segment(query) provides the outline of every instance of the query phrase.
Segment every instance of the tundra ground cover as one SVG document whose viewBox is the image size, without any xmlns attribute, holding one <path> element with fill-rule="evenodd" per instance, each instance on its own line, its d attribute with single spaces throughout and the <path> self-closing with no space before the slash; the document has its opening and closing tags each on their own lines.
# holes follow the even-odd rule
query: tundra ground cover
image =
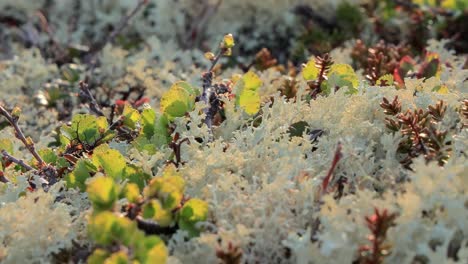
<svg viewBox="0 0 468 264">
<path fill-rule="evenodd" d="M 467 143 L 468 119 L 466 35 L 467 7 L 466 1 L 188 1 L 108 0 L 100 1 L 0 1 L 0 114 L 0 263 L 406 263 L 465 263 L 468 257 Z"/>
</svg>

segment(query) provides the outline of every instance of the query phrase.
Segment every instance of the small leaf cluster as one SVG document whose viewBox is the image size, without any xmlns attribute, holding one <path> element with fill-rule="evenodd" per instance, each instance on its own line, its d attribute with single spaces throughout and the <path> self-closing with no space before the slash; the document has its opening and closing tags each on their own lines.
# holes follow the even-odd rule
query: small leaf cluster
<svg viewBox="0 0 468 264">
<path fill-rule="evenodd" d="M 93 207 L 93 212 L 89 219 L 88 230 L 89 234 L 99 246 L 89 258 L 89 262 L 112 258 L 119 258 L 131 259 L 140 263 L 165 263 L 168 253 L 163 241 L 158 235 L 163 234 L 170 234 L 179 228 L 186 231 L 190 237 L 198 236 L 201 230 L 197 224 L 207 220 L 208 212 L 208 206 L 206 202 L 195 198 L 190 199 L 184 196 L 185 181 L 173 166 L 166 166 L 162 176 L 153 178 L 142 190 L 136 183 L 130 181 L 120 184 L 112 177 L 106 176 L 96 176 L 87 182 L 86 191 Z M 116 208 L 118 200 L 124 198 L 127 202 L 122 209 Z"/>
<path fill-rule="evenodd" d="M 345 64 L 334 64 L 331 58 L 327 53 L 323 57 L 318 56 L 310 60 L 303 68 L 302 74 L 304 79 L 308 82 L 311 89 L 311 98 L 315 99 L 317 95 L 322 93 L 328 95 L 332 90 L 336 90 L 345 86 L 349 89 L 347 93 L 352 94 L 357 92 L 357 88 L 359 84 L 358 78 L 351 65 Z"/>
</svg>

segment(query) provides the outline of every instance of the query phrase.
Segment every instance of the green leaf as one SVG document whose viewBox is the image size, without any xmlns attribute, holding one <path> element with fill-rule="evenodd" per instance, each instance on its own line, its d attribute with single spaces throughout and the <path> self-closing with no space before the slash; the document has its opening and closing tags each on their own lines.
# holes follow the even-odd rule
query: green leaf
<svg viewBox="0 0 468 264">
<path fill-rule="evenodd" d="M 204 201 L 194 198 L 185 203 L 183 207 L 180 210 L 178 216 L 178 223 L 180 228 L 187 231 L 191 237 L 198 236 L 200 231 L 200 230 L 196 228 L 195 224 L 201 221 L 206 221 L 208 213 L 208 204 Z"/>
<path fill-rule="evenodd" d="M 433 59 L 427 63 L 423 64 L 421 68 L 419 73 L 421 77 L 426 79 L 437 75 L 440 70 L 440 60 L 437 58 L 435 58 Z"/>
<path fill-rule="evenodd" d="M 151 219 L 158 223 L 159 225 L 163 227 L 167 227 L 173 224 L 173 218 L 171 210 L 166 209 L 162 206 L 160 201 L 155 199 L 153 199 L 146 203 L 143 207 L 143 217 L 147 219 Z"/>
<path fill-rule="evenodd" d="M 167 249 L 164 243 L 159 237 L 154 235 L 149 235 L 151 236 L 147 236 L 140 240 L 136 247 L 135 252 L 136 258 L 142 263 L 163 264 L 167 263 L 168 253 Z"/>
<path fill-rule="evenodd" d="M 148 250 L 147 254 L 147 258 L 150 263 L 159 264 L 163 264 L 167 262 L 168 255 L 168 251 L 165 245 L 162 241 L 158 242 L 155 241 L 153 247 Z"/>
<path fill-rule="evenodd" d="M 162 96 L 160 105 L 161 107 L 161 112 L 169 116 L 171 119 L 175 117 L 182 117 L 188 112 L 192 110 L 194 106 L 196 93 L 194 89 L 187 83 L 182 81 L 174 83 L 170 89 Z"/>
<path fill-rule="evenodd" d="M 379 86 L 392 86 L 394 82 L 394 80 L 393 75 L 389 74 L 386 74 L 382 76 L 376 81 L 376 85 Z"/>
<path fill-rule="evenodd" d="M 130 164 L 125 167 L 124 172 L 124 178 L 129 180 L 129 182 L 136 184 L 136 186 L 140 189 L 138 190 L 143 190 L 144 187 L 146 183 L 151 177 L 152 176 L 146 173 L 140 168 L 132 164 Z"/>
<path fill-rule="evenodd" d="M 54 151 L 52 149 L 48 148 L 46 149 L 44 149 L 38 150 L 38 153 L 45 162 L 48 163 L 54 164 L 57 162 L 58 158 L 58 157 Z"/>
<path fill-rule="evenodd" d="M 122 194 L 122 196 L 126 198 L 130 203 L 137 203 L 139 200 L 141 196 L 140 194 L 140 190 L 137 184 L 131 183 L 127 183 L 123 189 Z"/>
<path fill-rule="evenodd" d="M 117 218 L 112 212 L 104 211 L 97 214 L 91 215 L 91 216 L 88 222 L 88 232 L 91 238 L 97 243 L 104 246 L 110 245 L 114 240 L 112 233 L 112 228 Z M 102 255 L 102 253 L 98 255 Z"/>
<path fill-rule="evenodd" d="M 339 76 L 344 81 L 351 83 L 352 87 L 355 88 L 359 85 L 359 81 L 357 76 L 354 71 L 354 70 L 350 65 L 346 64 L 333 64 L 330 68 L 328 75 L 331 76 L 335 74 Z"/>
<path fill-rule="evenodd" d="M 88 264 L 100 264 L 104 263 L 104 262 L 110 254 L 110 253 L 103 249 L 99 249 L 99 248 L 95 250 L 94 251 L 88 258 L 87 261 Z"/>
<path fill-rule="evenodd" d="M 103 144 L 94 149 L 92 159 L 94 165 L 98 167 L 102 167 L 102 168 L 107 175 L 115 179 L 121 179 L 124 173 L 124 170 L 126 166 L 126 162 L 124 156 L 117 150 L 111 149 L 107 144 Z"/>
<path fill-rule="evenodd" d="M 127 255 L 124 251 L 119 251 L 114 253 L 106 259 L 105 258 L 104 264 L 126 264 L 130 263 L 130 261 Z"/>
<path fill-rule="evenodd" d="M 96 177 L 91 180 L 87 185 L 87 189 L 86 190 L 88 194 L 89 199 L 93 205 L 94 209 L 100 211 L 110 209 L 113 207 L 119 196 L 119 191 L 117 186 L 112 178 L 100 176 L 101 177 Z"/>
<path fill-rule="evenodd" d="M 112 237 L 116 240 L 129 247 L 135 244 L 137 240 L 141 238 L 141 231 L 139 231 L 136 222 L 131 220 L 126 217 L 116 217 L 111 229 Z"/>
<path fill-rule="evenodd" d="M 151 139 L 155 132 L 155 130 L 156 114 L 154 110 L 150 108 L 147 108 L 142 111 L 141 116 L 143 131 L 144 136 L 148 139 Z"/>
<path fill-rule="evenodd" d="M 164 170 L 162 176 L 153 178 L 148 185 L 144 190 L 144 195 L 147 197 L 162 197 L 169 192 L 175 191 L 183 194 L 185 187 L 185 181 L 178 171 L 177 171 L 175 167 L 171 166 L 167 166 Z"/>
<path fill-rule="evenodd" d="M 359 83 L 358 78 L 353 69 L 350 65 L 346 64 L 333 64 L 330 68 L 328 75 L 328 81 L 327 81 L 324 89 L 325 93 L 330 94 L 330 89 L 334 89 L 335 87 L 339 87 L 348 86 L 348 94 L 353 94 L 357 92 L 357 87 Z"/>
<path fill-rule="evenodd" d="M 311 59 L 310 59 L 303 69 L 302 73 L 303 77 L 306 81 L 314 80 L 317 79 L 317 78 L 319 74 L 319 70 L 315 65 L 315 59 L 313 58 Z"/>
<path fill-rule="evenodd" d="M 290 137 L 302 137 L 303 133 L 309 128 L 309 124 L 307 122 L 303 121 L 299 121 L 299 122 L 294 123 L 289 127 L 288 132 Z"/>
<path fill-rule="evenodd" d="M 152 155 L 156 153 L 156 148 L 157 146 L 143 135 L 141 134 L 136 138 L 132 141 L 133 148 L 134 146 L 138 151 L 143 152 L 145 151 L 149 153 L 148 154 Z"/>
<path fill-rule="evenodd" d="M 108 127 L 107 121 L 105 117 L 97 117 L 93 115 L 85 114 L 78 114 L 73 116 L 72 123 L 70 127 L 62 126 L 61 131 L 61 136 L 65 137 L 61 139 L 62 144 L 66 144 L 75 139 L 80 141 L 89 145 L 94 145 L 97 140 L 101 139 L 106 132 Z"/>
<path fill-rule="evenodd" d="M 132 108 L 129 104 L 125 104 L 123 111 L 124 121 L 124 125 L 130 127 L 131 129 L 135 129 L 136 128 L 136 124 L 139 122 L 141 117 L 140 114 L 137 109 Z"/>
<path fill-rule="evenodd" d="M 95 171 L 96 169 L 92 163 L 88 160 L 84 159 L 79 159 L 76 164 L 72 172 L 69 173 L 65 178 L 67 185 L 68 188 L 73 188 L 77 187 L 78 188 L 82 191 L 86 191 L 86 185 L 85 183 L 88 178 L 91 177 L 90 172 Z"/>
<path fill-rule="evenodd" d="M 236 105 L 242 108 L 247 114 L 252 115 L 256 114 L 260 108 L 260 97 L 258 91 L 262 84 L 262 82 L 256 74 L 252 72 L 248 72 L 241 79 L 237 81 L 235 86 L 236 96 Z"/>
<path fill-rule="evenodd" d="M 171 139 L 169 131 L 168 132 L 169 122 L 168 118 L 166 115 L 162 115 L 158 117 L 157 117 L 156 121 L 154 125 L 154 134 L 152 138 L 151 139 L 152 143 L 159 147 L 166 145 L 170 142 Z"/>
</svg>

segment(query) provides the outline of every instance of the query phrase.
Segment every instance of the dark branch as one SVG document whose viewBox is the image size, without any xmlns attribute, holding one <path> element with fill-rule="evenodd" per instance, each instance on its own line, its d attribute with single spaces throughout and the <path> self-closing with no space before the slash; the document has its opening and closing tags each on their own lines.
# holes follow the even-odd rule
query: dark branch
<svg viewBox="0 0 468 264">
<path fill-rule="evenodd" d="M 89 103 L 90 111 L 95 114 L 99 116 L 105 116 L 101 109 L 99 105 L 91 93 L 89 89 L 88 84 L 83 81 L 80 81 L 79 85 L 80 87 L 80 96 L 81 96 L 89 101 Z"/>
<path fill-rule="evenodd" d="M 104 48 L 107 43 L 110 43 L 114 41 L 118 34 L 122 32 L 124 28 L 128 26 L 129 21 L 139 12 L 141 8 L 149 2 L 149 0 L 140 0 L 133 10 L 130 13 L 123 17 L 121 19 L 113 31 L 108 35 L 106 39 L 95 47 L 92 52 L 92 57 L 93 57 Z"/>
<path fill-rule="evenodd" d="M 19 116 L 12 116 L 10 112 L 6 110 L 3 106 L 0 105 L 0 115 L 3 115 L 11 125 L 12 125 L 15 130 L 15 136 L 20 140 L 39 163 L 39 168 L 41 168 L 46 164 L 37 152 L 35 148 L 35 146 L 31 139 L 27 139 L 24 135 L 17 122 L 18 122 Z"/>
<path fill-rule="evenodd" d="M 23 161 L 24 160 L 18 159 L 12 156 L 5 150 L 1 150 L 2 156 L 7 160 L 14 163 L 19 165 L 25 169 L 27 171 L 35 170 L 29 165 L 27 164 Z"/>
</svg>

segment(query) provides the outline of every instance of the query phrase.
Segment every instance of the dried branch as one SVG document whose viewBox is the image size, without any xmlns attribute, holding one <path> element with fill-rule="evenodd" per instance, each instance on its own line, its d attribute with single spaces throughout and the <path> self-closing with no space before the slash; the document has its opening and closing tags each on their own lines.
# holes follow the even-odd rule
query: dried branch
<svg viewBox="0 0 468 264">
<path fill-rule="evenodd" d="M 0 171 L 0 182 L 5 183 L 11 182 L 8 180 L 9 179 L 5 177 L 3 171 Z"/>
<path fill-rule="evenodd" d="M 114 41 L 118 34 L 120 34 L 128 25 L 130 20 L 141 10 L 143 6 L 149 3 L 149 0 L 139 0 L 139 1 L 132 11 L 130 11 L 126 16 L 122 17 L 118 24 L 117 24 L 112 32 L 107 36 L 105 40 L 98 44 L 94 47 L 93 48 L 91 52 L 92 56 L 90 57 L 92 58 L 104 48 L 107 43 L 110 43 Z"/>
<path fill-rule="evenodd" d="M 25 169 L 27 171 L 35 170 L 33 168 L 22 160 L 20 159 L 18 159 L 12 156 L 5 150 L 1 150 L 1 153 L 5 160 L 12 162 L 19 165 Z"/>
<path fill-rule="evenodd" d="M 197 45 L 200 40 L 200 33 L 203 32 L 203 28 L 205 27 L 209 20 L 217 11 L 223 0 L 218 0 L 216 3 L 212 4 L 208 2 L 203 2 L 204 6 L 201 13 L 195 16 L 197 19 L 196 21 L 192 21 L 190 28 L 187 32 L 190 34 L 186 34 L 185 39 L 181 40 L 181 44 L 186 48 L 192 48 Z"/>
<path fill-rule="evenodd" d="M 176 225 L 169 227 L 163 227 L 159 225 L 155 222 L 148 219 L 145 219 L 138 215 L 135 219 L 137 223 L 138 228 L 142 230 L 148 235 L 173 235 L 178 230 L 178 226 Z"/>
<path fill-rule="evenodd" d="M 169 146 L 173 151 L 173 159 L 167 161 L 167 163 L 169 163 L 174 164 L 177 169 L 181 163 L 183 165 L 185 162 L 181 160 L 181 145 L 185 142 L 188 144 L 190 144 L 190 142 L 188 138 L 185 138 L 181 140 L 179 140 L 180 135 L 178 134 L 180 133 L 176 133 L 173 139 L 169 144 Z"/>
<path fill-rule="evenodd" d="M 211 135 L 212 135 L 212 127 L 213 119 L 215 115 L 219 109 L 219 105 L 218 92 L 215 86 L 213 86 L 214 68 L 221 57 L 231 50 L 230 47 L 226 47 L 222 41 L 219 46 L 217 54 L 211 59 L 212 63 L 210 67 L 207 72 L 203 73 L 202 78 L 202 84 L 203 90 L 202 94 L 200 98 L 208 107 L 204 107 L 204 112 L 206 116 L 205 119 L 205 123 L 208 127 Z M 232 35 L 226 35 L 225 38 L 228 36 L 232 37 Z"/>
<path fill-rule="evenodd" d="M 84 98 L 89 101 L 89 103 L 90 111 L 99 116 L 105 116 L 101 109 L 99 105 L 91 93 L 89 89 L 89 87 L 87 83 L 83 81 L 80 81 L 79 85 L 80 87 L 80 96 Z"/>
<path fill-rule="evenodd" d="M 19 108 L 15 108 L 12 113 L 13 113 L 13 115 L 8 111 L 1 105 L 0 106 L 0 115 L 3 115 L 15 130 L 15 135 L 25 146 L 38 162 L 39 163 L 38 167 L 41 168 L 46 164 L 44 161 L 37 152 L 35 148 L 35 146 L 31 138 L 26 138 L 23 133 L 21 129 L 18 125 L 19 114 Z"/>
</svg>

